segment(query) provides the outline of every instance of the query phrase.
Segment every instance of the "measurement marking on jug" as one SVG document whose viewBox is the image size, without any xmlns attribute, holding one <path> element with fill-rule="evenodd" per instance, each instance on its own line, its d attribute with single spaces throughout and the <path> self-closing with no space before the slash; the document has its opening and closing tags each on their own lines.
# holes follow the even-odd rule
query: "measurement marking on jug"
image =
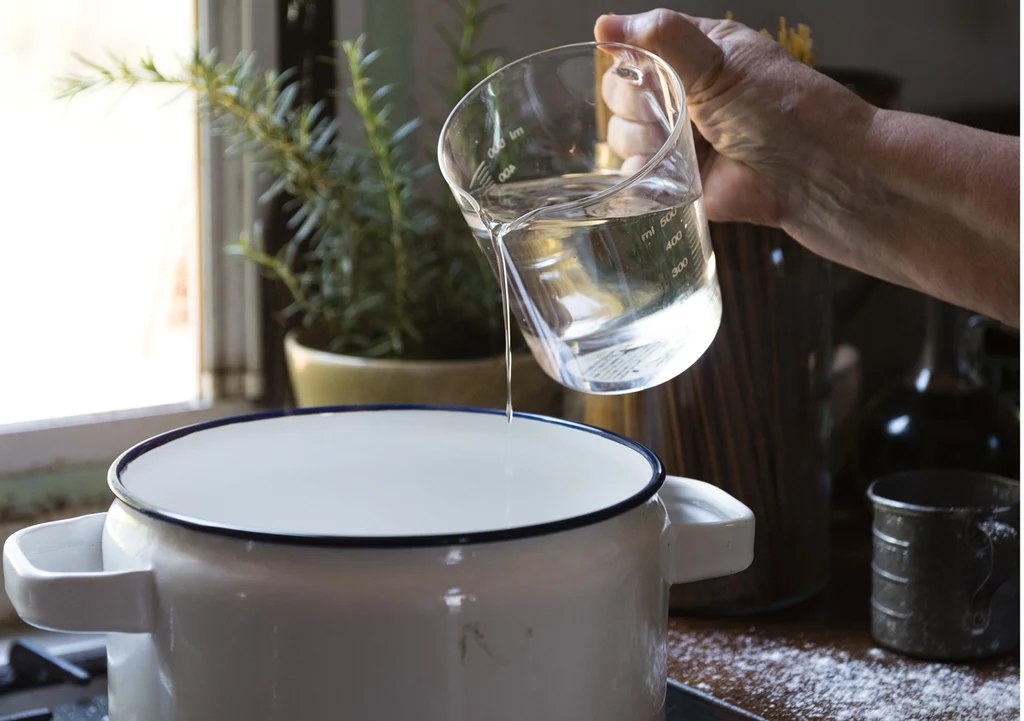
<svg viewBox="0 0 1024 721">
<path fill-rule="evenodd" d="M 469 188 L 487 190 L 497 182 L 492 178 L 491 170 L 487 165 L 488 161 L 484 160 L 479 163 L 470 180 Z M 506 138 L 499 137 L 498 142 L 487 150 L 487 156 L 488 160 L 494 160 L 507 144 Z M 516 170 L 516 166 L 508 163 L 498 174 L 498 182 L 505 182 L 513 176 Z M 523 136 L 525 132 L 521 126 L 507 132 L 507 139 L 515 140 Z"/>
<path fill-rule="evenodd" d="M 470 184 L 470 188 L 474 187 L 481 178 L 482 177 L 482 173 L 486 174 L 486 161 L 482 161 L 477 167 L 471 179 Z"/>
<path fill-rule="evenodd" d="M 679 208 L 674 208 L 660 217 L 659 221 L 662 228 L 664 228 L 677 214 Z"/>
<path fill-rule="evenodd" d="M 507 143 L 505 138 L 499 138 L 497 144 L 489 148 L 487 152 L 488 159 L 494 159 L 501 150 L 505 148 Z M 507 135 L 508 139 L 513 140 L 517 139 L 524 135 L 524 131 L 522 126 L 511 131 Z"/>
<path fill-rule="evenodd" d="M 484 168 L 482 163 L 474 175 L 469 187 L 474 190 L 477 189 L 486 190 L 493 186 L 495 182 L 491 174 L 489 169 Z"/>
<path fill-rule="evenodd" d="M 641 240 L 647 241 L 655 235 L 655 229 L 652 225 L 648 230 L 644 231 L 641 235 Z"/>
<path fill-rule="evenodd" d="M 682 240 L 683 234 L 681 230 L 676 233 L 671 238 L 666 245 L 666 250 L 670 250 Z"/>
<path fill-rule="evenodd" d="M 685 258 L 677 264 L 672 270 L 672 276 L 677 277 L 688 265 L 688 258 Z"/>
<path fill-rule="evenodd" d="M 486 190 L 493 186 L 496 182 L 491 174 L 490 169 L 482 168 L 482 164 L 474 174 L 470 184 L 470 189 L 477 189 Z M 509 164 L 500 171 L 497 182 L 505 182 L 513 176 L 517 167 L 513 164 Z"/>
</svg>

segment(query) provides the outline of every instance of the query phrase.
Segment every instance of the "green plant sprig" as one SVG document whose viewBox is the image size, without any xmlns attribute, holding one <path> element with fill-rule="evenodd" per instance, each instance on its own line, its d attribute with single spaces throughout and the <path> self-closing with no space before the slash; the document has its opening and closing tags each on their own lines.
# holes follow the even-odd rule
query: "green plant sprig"
<svg viewBox="0 0 1024 721">
<path fill-rule="evenodd" d="M 456 104 L 472 89 L 504 64 L 503 58 L 495 51 L 480 51 L 476 49 L 480 34 L 487 19 L 504 8 L 504 4 L 497 4 L 482 10 L 477 0 L 443 0 L 455 16 L 459 32 L 455 36 L 443 25 L 437 26 L 437 31 L 444 41 L 449 52 L 454 76 L 454 84 L 450 87 L 439 85 L 438 89 L 449 98 L 452 105 Z M 461 234 L 457 230 L 463 222 L 462 212 L 451 193 L 446 193 L 435 207 L 445 233 L 445 248 L 450 249 L 462 242 Z M 503 338 L 504 329 L 501 299 L 497 292 L 483 296 L 490 332 Z M 472 259 L 476 266 L 475 271 L 477 276 L 492 277 L 492 271 L 484 253 L 476 253 Z"/>
<path fill-rule="evenodd" d="M 216 53 L 195 54 L 175 73 L 167 73 L 148 56 L 133 64 L 116 58 L 107 66 L 80 58 L 91 74 L 63 79 L 61 97 L 69 98 L 107 86 L 168 85 L 196 92 L 200 111 L 210 119 L 213 130 L 227 137 L 229 153 L 245 153 L 269 180 L 269 188 L 260 199 L 265 204 L 284 194 L 290 235 L 279 251 L 271 255 L 254 244 L 244 235 L 228 249 L 249 259 L 286 288 L 293 302 L 282 312 L 285 319 L 299 317 L 305 341 L 329 351 L 373 357 L 456 359 L 500 353 L 503 341 L 499 291 L 493 273 L 471 237 L 449 193 L 439 202 L 421 194 L 417 183 L 437 165 L 416 166 L 408 143 L 419 123 L 416 119 L 392 131 L 388 86 L 375 89 L 368 72 L 378 52 L 364 53 L 365 38 L 343 44 L 351 84 L 349 97 L 362 122 L 364 145 L 353 146 L 339 139 L 339 120 L 327 116 L 324 104 L 297 104 L 301 88 L 293 73 L 257 72 L 253 55 L 244 53 L 231 62 L 219 62 Z M 478 10 L 477 0 L 450 1 L 460 17 L 459 42 L 451 47 L 455 70 L 453 93 L 458 97 L 501 64 L 493 55 L 472 51 L 487 12 Z"/>
<path fill-rule="evenodd" d="M 391 216 L 390 237 L 396 259 L 395 280 L 395 296 L 397 324 L 392 330 L 392 341 L 395 351 L 400 354 L 402 349 L 402 328 L 415 336 L 417 332 L 415 327 L 409 325 L 405 316 L 405 308 L 409 269 L 404 245 L 403 232 L 405 225 L 402 180 L 396 171 L 394 153 L 396 147 L 403 142 L 420 123 L 419 118 L 409 121 L 392 134 L 386 122 L 386 114 L 374 110 L 375 99 L 370 80 L 363 71 L 376 56 L 370 58 L 364 53 L 365 37 L 360 37 L 357 41 L 343 41 L 342 47 L 347 57 L 352 86 L 349 91 L 353 104 L 363 121 L 367 143 L 378 165 Z"/>
</svg>

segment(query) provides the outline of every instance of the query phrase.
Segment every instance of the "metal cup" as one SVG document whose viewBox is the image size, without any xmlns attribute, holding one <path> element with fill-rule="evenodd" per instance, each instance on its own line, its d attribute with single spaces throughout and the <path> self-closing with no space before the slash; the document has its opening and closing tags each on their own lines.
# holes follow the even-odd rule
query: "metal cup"
<svg viewBox="0 0 1024 721">
<path fill-rule="evenodd" d="M 866 493 L 874 506 L 872 582 L 872 634 L 879 644 L 907 655 L 936 660 L 969 660 L 1001 655 L 1019 644 L 1019 530 L 1020 526 L 1019 483 L 995 475 L 966 471 L 926 470 L 901 473 L 876 480 Z"/>
</svg>

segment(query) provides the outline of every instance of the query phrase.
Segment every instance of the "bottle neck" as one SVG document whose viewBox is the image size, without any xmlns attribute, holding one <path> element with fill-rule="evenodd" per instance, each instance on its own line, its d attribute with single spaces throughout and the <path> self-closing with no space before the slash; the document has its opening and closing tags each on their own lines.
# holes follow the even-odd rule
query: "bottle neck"
<svg viewBox="0 0 1024 721">
<path fill-rule="evenodd" d="M 960 315 L 956 307 L 928 297 L 926 303 L 925 337 L 921 355 L 914 376 L 914 383 L 918 390 L 922 391 L 940 381 L 944 384 L 950 382 L 961 382 L 966 380 L 960 357 Z"/>
</svg>

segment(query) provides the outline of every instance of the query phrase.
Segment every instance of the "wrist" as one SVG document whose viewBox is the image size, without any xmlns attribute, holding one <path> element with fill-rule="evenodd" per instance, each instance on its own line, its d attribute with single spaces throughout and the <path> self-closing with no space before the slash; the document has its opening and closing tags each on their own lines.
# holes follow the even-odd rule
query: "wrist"
<svg viewBox="0 0 1024 721">
<path fill-rule="evenodd" d="M 806 111 L 801 114 L 802 142 L 807 149 L 794 173 L 796 180 L 790 187 L 781 225 L 786 232 L 816 252 L 835 262 L 859 265 L 857 256 L 862 249 L 850 247 L 841 239 L 861 223 L 870 207 L 877 207 L 892 200 L 891 191 L 885 187 L 883 176 L 871 171 L 872 159 L 881 154 L 892 113 L 873 106 L 842 86 L 828 79 L 829 87 L 817 97 L 808 98 Z"/>
</svg>

